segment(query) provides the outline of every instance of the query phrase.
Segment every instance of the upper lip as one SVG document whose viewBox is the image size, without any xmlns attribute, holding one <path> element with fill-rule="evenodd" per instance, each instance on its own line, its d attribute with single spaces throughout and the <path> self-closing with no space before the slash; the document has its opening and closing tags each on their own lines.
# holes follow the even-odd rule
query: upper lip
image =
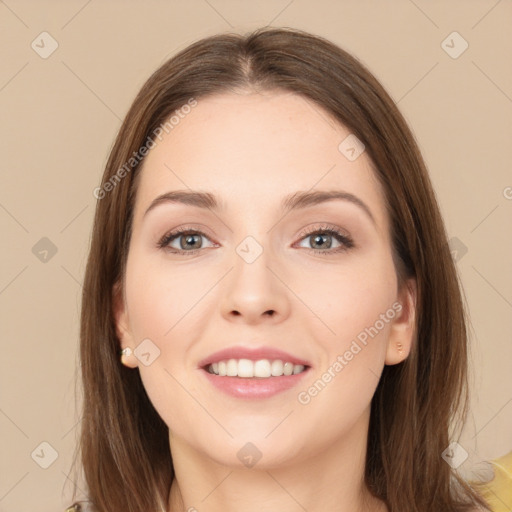
<svg viewBox="0 0 512 512">
<path fill-rule="evenodd" d="M 198 363 L 199 368 L 203 368 L 213 363 L 224 361 L 231 359 L 248 359 L 254 361 L 263 359 L 267 359 L 271 361 L 276 360 L 280 360 L 284 362 L 290 362 L 296 365 L 310 366 L 310 363 L 300 358 L 277 348 L 263 346 L 254 348 L 250 348 L 243 346 L 233 346 L 216 352 L 209 355 Z"/>
</svg>

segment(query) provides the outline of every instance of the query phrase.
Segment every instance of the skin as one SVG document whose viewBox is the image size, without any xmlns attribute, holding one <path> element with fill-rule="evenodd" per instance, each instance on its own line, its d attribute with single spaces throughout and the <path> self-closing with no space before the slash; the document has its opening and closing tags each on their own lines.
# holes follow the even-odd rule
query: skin
<svg viewBox="0 0 512 512">
<path fill-rule="evenodd" d="M 115 287 L 115 318 L 121 346 L 135 348 L 148 337 L 161 353 L 148 367 L 133 355 L 123 357 L 123 364 L 138 369 L 152 404 L 169 427 L 169 439 L 176 475 L 169 496 L 169 509 L 217 512 L 276 510 L 313 512 L 329 510 L 343 512 L 388 510 L 382 502 L 370 496 L 362 481 L 371 401 L 384 365 L 398 364 L 408 356 L 411 347 L 415 312 L 415 282 L 399 287 L 393 261 L 385 199 L 366 152 L 351 162 L 337 148 L 350 132 L 309 100 L 289 92 L 227 93 L 203 99 L 146 156 L 138 188 L 124 286 Z M 249 346 L 272 345 L 309 361 L 312 367 L 298 387 L 264 400 L 243 400 L 226 396 L 211 385 L 197 367 L 200 360 L 213 352 L 237 344 Z M 403 307 L 307 405 L 298 402 L 298 393 L 309 389 L 348 348 L 359 333 L 371 326 L 398 301 Z M 279 205 L 285 195 L 308 190 L 343 189 L 368 204 L 374 221 L 358 205 L 339 199 L 284 214 Z M 161 204 L 143 216 L 153 199 L 164 192 L 191 189 L 214 193 L 225 206 L 218 211 L 175 203 Z M 316 236 L 302 235 L 304 228 L 321 230 L 325 222 L 353 238 L 354 247 L 337 253 L 341 243 L 327 234 L 324 245 L 315 245 Z M 158 240 L 179 226 L 206 233 L 189 246 L 186 236 L 170 241 L 171 249 L 182 250 L 182 256 L 157 247 Z M 263 253 L 251 264 L 240 257 L 235 248 L 249 235 L 263 248 Z M 236 453 L 250 441 L 263 455 L 252 468 L 246 467 Z M 199 251 L 192 255 L 185 253 L 199 246 Z"/>
</svg>

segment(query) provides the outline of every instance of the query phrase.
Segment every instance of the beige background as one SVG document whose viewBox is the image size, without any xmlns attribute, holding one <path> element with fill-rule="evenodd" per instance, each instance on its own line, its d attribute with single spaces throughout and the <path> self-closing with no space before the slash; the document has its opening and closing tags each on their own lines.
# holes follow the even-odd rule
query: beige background
<svg viewBox="0 0 512 512">
<path fill-rule="evenodd" d="M 245 32 L 264 25 L 298 27 L 327 37 L 363 60 L 396 100 L 415 133 L 429 167 L 447 225 L 457 257 L 472 320 L 473 401 L 470 419 L 459 443 L 470 455 L 459 470 L 467 473 L 482 459 L 494 458 L 512 450 L 512 273 L 510 269 L 512 258 L 512 70 L 509 59 L 512 54 L 512 1 L 324 1 L 286 0 L 245 2 L 233 0 L 153 1 L 75 1 L 47 2 L 0 0 L 0 78 L 1 160 L 0 221 L 3 243 L 0 280 L 1 343 L 0 422 L 2 455 L 0 465 L 0 512 L 63 511 L 72 490 L 71 462 L 79 423 L 79 401 L 74 403 L 81 287 L 95 204 L 92 192 L 99 182 L 111 143 L 130 104 L 143 82 L 167 57 L 201 37 L 225 30 Z M 58 49 L 44 60 L 31 46 L 41 52 L 50 48 L 50 38 L 38 35 L 45 30 L 58 42 Z M 37 252 L 49 247 L 47 237 L 58 250 L 54 255 Z M 452 58 L 467 41 L 469 47 L 457 58 Z M 53 449 L 59 455 L 52 464 Z"/>
</svg>

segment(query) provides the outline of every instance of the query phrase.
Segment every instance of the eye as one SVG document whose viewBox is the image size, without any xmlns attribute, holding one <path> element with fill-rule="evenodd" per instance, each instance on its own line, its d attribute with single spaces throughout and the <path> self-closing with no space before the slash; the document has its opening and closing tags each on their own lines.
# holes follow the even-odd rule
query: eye
<svg viewBox="0 0 512 512">
<path fill-rule="evenodd" d="M 186 227 L 184 228 L 180 228 L 166 234 L 158 243 L 158 247 L 162 249 L 168 249 L 170 253 L 183 254 L 183 253 L 190 254 L 194 254 L 204 248 L 201 239 L 203 238 L 207 238 L 206 234 L 200 231 Z M 178 245 L 173 247 L 172 243 Z"/>
<path fill-rule="evenodd" d="M 306 230 L 301 233 L 301 240 L 309 241 L 314 246 L 310 249 L 315 253 L 325 255 L 346 251 L 354 247 L 354 242 L 347 234 L 335 227 L 324 226 L 311 230 Z M 334 238 L 334 243 L 340 244 L 333 250 L 331 250 Z"/>
<path fill-rule="evenodd" d="M 326 255 L 346 251 L 354 247 L 354 242 L 346 233 L 342 232 L 339 228 L 326 226 L 322 226 L 315 229 L 304 230 L 301 234 L 301 240 L 309 241 L 314 246 L 309 249 L 316 254 Z M 201 239 L 209 239 L 205 233 L 199 230 L 188 227 L 184 227 L 172 231 L 164 235 L 157 244 L 158 248 L 164 249 L 174 254 L 183 255 L 188 255 L 195 254 L 205 248 Z M 210 247 L 214 247 L 219 245 L 213 243 Z M 333 248 L 333 244 L 339 244 Z"/>
</svg>

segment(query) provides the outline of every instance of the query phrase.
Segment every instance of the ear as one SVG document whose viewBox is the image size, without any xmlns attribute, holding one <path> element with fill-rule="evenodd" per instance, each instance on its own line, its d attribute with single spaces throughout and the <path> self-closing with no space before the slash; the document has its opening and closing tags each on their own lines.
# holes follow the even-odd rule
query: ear
<svg viewBox="0 0 512 512">
<path fill-rule="evenodd" d="M 135 368 L 138 367 L 137 360 L 133 353 L 135 345 L 131 332 L 126 304 L 123 292 L 122 282 L 119 281 L 114 284 L 112 292 L 112 305 L 117 336 L 120 343 L 120 349 L 130 349 L 130 355 L 121 355 L 121 363 L 131 368 Z"/>
<path fill-rule="evenodd" d="M 415 279 L 411 278 L 404 283 L 399 292 L 397 303 L 393 305 L 396 315 L 392 322 L 390 332 L 385 362 L 386 365 L 394 365 L 399 363 L 407 358 L 411 350 L 415 335 L 416 306 L 417 298 L 417 284 Z"/>
</svg>

